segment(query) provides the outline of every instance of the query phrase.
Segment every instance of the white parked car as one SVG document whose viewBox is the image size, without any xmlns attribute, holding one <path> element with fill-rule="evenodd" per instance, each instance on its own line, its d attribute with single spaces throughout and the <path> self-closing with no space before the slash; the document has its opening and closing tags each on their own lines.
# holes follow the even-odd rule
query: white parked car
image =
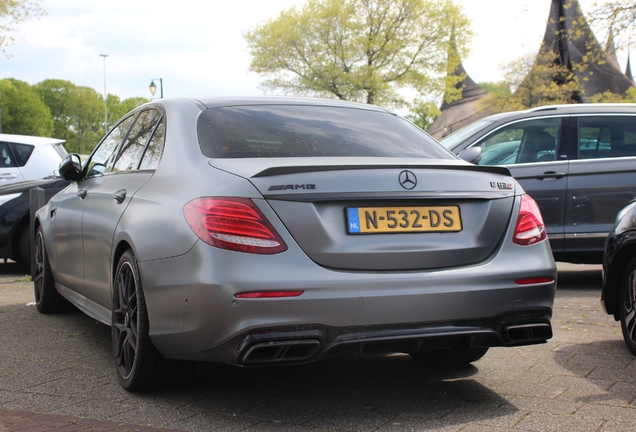
<svg viewBox="0 0 636 432">
<path fill-rule="evenodd" d="M 25 180 L 34 180 L 57 175 L 60 162 L 67 156 L 66 150 L 63 146 L 64 140 L 52 138 L 6 134 L 0 134 L 0 185 Z"/>
</svg>

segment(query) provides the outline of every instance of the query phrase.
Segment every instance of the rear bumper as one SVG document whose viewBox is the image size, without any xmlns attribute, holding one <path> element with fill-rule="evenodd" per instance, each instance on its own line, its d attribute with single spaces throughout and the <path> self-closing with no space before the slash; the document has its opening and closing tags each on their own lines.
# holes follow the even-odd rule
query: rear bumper
<svg viewBox="0 0 636 432">
<path fill-rule="evenodd" d="M 273 256 L 259 256 L 218 250 L 198 241 L 193 249 L 185 255 L 169 259 L 139 263 L 150 320 L 150 335 L 155 345 L 165 357 L 224 362 L 230 364 L 295 363 L 335 356 L 349 356 L 373 350 L 384 352 L 410 352 L 448 344 L 464 346 L 517 346 L 544 342 L 552 336 L 550 322 L 556 287 L 556 267 L 547 241 L 524 249 L 511 243 L 501 247 L 496 256 L 478 265 L 429 271 L 387 272 L 356 272 L 336 271 L 316 265 L 301 252 L 293 250 Z M 303 294 L 294 298 L 242 299 L 234 297 L 238 292 L 301 289 Z M 515 280 L 549 276 L 554 282 L 519 286 Z"/>
<path fill-rule="evenodd" d="M 356 358 L 365 354 L 388 353 L 412 353 L 449 348 L 463 348 L 530 345 L 544 343 L 553 336 L 550 322 L 551 314 L 550 310 L 535 310 L 509 314 L 488 319 L 455 322 L 425 323 L 409 325 L 373 327 L 339 328 L 320 326 L 290 326 L 252 331 L 238 336 L 219 347 L 193 356 L 185 356 L 181 358 L 218 362 L 243 366 L 261 366 L 287 364 L 300 364 L 328 358 Z"/>
</svg>

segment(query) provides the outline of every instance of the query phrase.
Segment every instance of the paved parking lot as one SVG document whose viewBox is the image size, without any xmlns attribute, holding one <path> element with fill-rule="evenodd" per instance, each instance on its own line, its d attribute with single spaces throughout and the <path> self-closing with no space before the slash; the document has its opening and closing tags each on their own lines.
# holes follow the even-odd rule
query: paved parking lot
<svg viewBox="0 0 636 432">
<path fill-rule="evenodd" d="M 141 394 L 130 394 L 119 388 L 110 356 L 110 329 L 79 313 L 49 316 L 39 314 L 34 306 L 26 305 L 33 300 L 32 287 L 12 264 L 0 264 L 0 431 L 87 431 L 151 431 L 171 429 L 185 431 L 490 431 L 634 431 L 636 422 L 636 360 L 623 345 L 619 324 L 603 313 L 599 301 L 601 277 L 600 266 L 559 265 L 559 286 L 553 322 L 555 337 L 546 345 L 512 349 L 496 348 L 471 367 L 451 370 L 429 370 L 419 367 L 406 356 L 373 357 L 355 361 L 328 361 L 300 367 L 245 369 L 202 364 L 194 384 L 175 390 Z"/>
</svg>

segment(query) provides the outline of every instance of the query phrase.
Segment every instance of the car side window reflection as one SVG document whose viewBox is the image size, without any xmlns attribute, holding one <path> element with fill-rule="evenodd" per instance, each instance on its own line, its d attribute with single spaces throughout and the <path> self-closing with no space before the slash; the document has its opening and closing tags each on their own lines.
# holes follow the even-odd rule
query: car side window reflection
<svg viewBox="0 0 636 432">
<path fill-rule="evenodd" d="M 141 112 L 131 129 L 123 145 L 117 160 L 114 165 L 114 171 L 130 171 L 138 169 L 147 146 L 152 137 L 155 130 L 163 115 L 158 109 L 145 110 Z"/>
<path fill-rule="evenodd" d="M 516 123 L 498 130 L 475 145 L 482 147 L 482 156 L 478 165 L 507 165 L 511 164 L 553 161 L 557 159 L 561 124 L 561 118 L 548 118 Z"/>
<path fill-rule="evenodd" d="M 636 117 L 630 116 L 600 116 L 596 117 L 581 117 L 578 119 L 579 129 L 579 159 L 594 159 L 620 157 L 636 156 Z"/>
<path fill-rule="evenodd" d="M 134 117 L 130 116 L 122 121 L 110 131 L 110 132 L 102 141 L 98 148 L 96 149 L 88 163 L 88 168 L 86 177 L 92 177 L 101 175 L 112 170 L 114 161 L 121 143 L 132 123 Z"/>
<path fill-rule="evenodd" d="M 140 170 L 152 170 L 156 169 L 162 154 L 164 146 L 165 128 L 163 117 L 156 128 L 143 156 L 143 158 L 139 167 Z"/>
</svg>

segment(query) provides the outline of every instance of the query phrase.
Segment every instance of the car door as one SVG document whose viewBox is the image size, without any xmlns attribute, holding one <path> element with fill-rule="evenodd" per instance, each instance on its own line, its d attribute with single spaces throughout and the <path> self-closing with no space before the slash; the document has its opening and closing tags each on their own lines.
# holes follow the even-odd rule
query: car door
<svg viewBox="0 0 636 432">
<path fill-rule="evenodd" d="M 482 148 L 482 156 L 478 164 L 483 165 L 506 165 L 524 189 L 538 204 L 542 213 L 553 251 L 562 251 L 564 246 L 564 220 L 569 163 L 567 153 L 564 148 L 562 117 L 547 117 L 517 121 L 495 130 L 474 144 Z"/>
<path fill-rule="evenodd" d="M 111 291 L 111 278 L 113 266 L 117 264 L 112 262 L 114 233 L 121 217 L 134 195 L 149 179 L 155 171 L 139 169 L 145 151 L 162 118 L 162 113 L 155 109 L 143 110 L 136 119 L 123 143 L 108 175 L 97 176 L 85 182 L 87 190 L 82 221 L 82 234 L 85 259 L 85 287 L 87 297 L 106 308 L 110 308 L 112 304 Z"/>
<path fill-rule="evenodd" d="M 129 116 L 121 121 L 104 137 L 91 156 L 83 170 L 83 178 L 71 184 L 65 191 L 54 198 L 55 205 L 53 218 L 55 226 L 54 232 L 54 246 L 56 250 L 56 281 L 80 293 L 85 296 L 85 258 L 82 234 L 84 209 L 89 192 L 108 178 L 121 144 L 134 120 L 133 116 Z M 88 259 L 97 259 L 97 257 L 91 257 Z"/>
<path fill-rule="evenodd" d="M 636 115 L 589 115 L 575 117 L 578 128 L 578 158 L 571 161 L 567 195 L 565 230 L 565 249 L 567 253 L 580 255 L 582 259 L 595 256 L 600 258 L 607 235 L 612 229 L 617 213 L 636 196 Z"/>
</svg>

